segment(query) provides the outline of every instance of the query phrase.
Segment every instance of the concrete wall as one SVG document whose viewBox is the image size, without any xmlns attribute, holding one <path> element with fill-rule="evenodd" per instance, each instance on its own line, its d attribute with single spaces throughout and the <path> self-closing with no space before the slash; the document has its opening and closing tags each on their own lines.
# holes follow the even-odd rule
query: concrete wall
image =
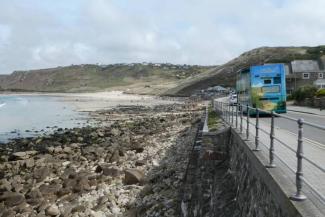
<svg viewBox="0 0 325 217">
<path fill-rule="evenodd" d="M 232 131 L 230 141 L 230 170 L 232 171 L 235 178 L 239 193 L 237 199 L 241 212 L 241 216 L 255 216 L 294 217 L 301 216 L 278 184 L 270 174 L 263 163 L 259 160 L 251 149 L 233 129 Z"/>
<path fill-rule="evenodd" d="M 192 154 L 189 161 L 189 165 L 184 180 L 184 188 L 181 197 L 182 201 L 181 206 L 181 216 L 187 217 L 208 216 L 219 216 L 264 217 L 297 217 L 301 216 L 277 183 L 268 172 L 264 165 L 255 155 L 247 145 L 234 130 L 228 129 L 222 130 L 215 134 L 208 134 L 199 139 L 200 141 L 195 143 Z"/>
</svg>

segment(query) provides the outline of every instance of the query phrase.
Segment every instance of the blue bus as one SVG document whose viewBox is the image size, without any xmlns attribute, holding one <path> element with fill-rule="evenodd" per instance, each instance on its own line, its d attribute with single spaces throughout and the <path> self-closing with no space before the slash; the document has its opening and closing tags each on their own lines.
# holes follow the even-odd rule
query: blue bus
<svg viewBox="0 0 325 217">
<path fill-rule="evenodd" d="M 236 87 L 238 99 L 238 103 L 242 105 L 248 105 L 255 108 L 259 108 L 263 110 L 270 111 L 274 111 L 277 113 L 286 113 L 286 93 L 285 72 L 285 68 L 284 64 L 268 64 L 266 65 L 252 66 L 248 68 L 243 69 L 238 72 L 238 76 L 236 84 Z M 243 108 L 245 114 L 247 109 Z M 256 112 L 253 111 L 249 114 L 253 114 Z"/>
</svg>

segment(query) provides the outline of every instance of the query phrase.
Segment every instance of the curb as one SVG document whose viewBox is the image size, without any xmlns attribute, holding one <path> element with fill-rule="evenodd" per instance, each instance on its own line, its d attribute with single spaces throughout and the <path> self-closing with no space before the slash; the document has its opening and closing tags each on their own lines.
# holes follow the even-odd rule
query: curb
<svg viewBox="0 0 325 217">
<path fill-rule="evenodd" d="M 299 111 L 297 110 L 287 109 L 287 111 L 291 111 L 299 113 L 311 114 L 314 115 L 325 116 L 324 114 L 319 114 L 311 112 Z"/>
</svg>

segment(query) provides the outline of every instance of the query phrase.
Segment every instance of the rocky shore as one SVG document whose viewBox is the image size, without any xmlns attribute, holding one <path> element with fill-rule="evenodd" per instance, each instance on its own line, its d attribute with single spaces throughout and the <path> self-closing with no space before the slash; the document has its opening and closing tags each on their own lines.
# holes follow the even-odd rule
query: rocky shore
<svg viewBox="0 0 325 217">
<path fill-rule="evenodd" d="M 199 106 L 192 104 L 180 104 L 157 106 L 153 108 L 137 106 L 115 108 L 107 111 L 93 112 L 94 119 L 101 123 L 96 127 L 77 128 L 69 130 L 59 130 L 52 135 L 43 137 L 19 139 L 0 146 L 0 217 L 21 216 L 63 216 L 91 216 L 95 217 L 108 216 L 127 216 L 131 217 L 142 216 L 179 216 L 179 191 L 182 179 L 186 168 L 188 155 L 191 149 L 196 130 L 196 126 L 202 111 Z"/>
</svg>

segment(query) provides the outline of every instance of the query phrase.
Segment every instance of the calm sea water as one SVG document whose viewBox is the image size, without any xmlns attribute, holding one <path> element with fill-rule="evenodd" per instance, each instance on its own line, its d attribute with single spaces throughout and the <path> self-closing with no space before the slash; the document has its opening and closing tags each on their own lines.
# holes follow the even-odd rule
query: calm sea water
<svg viewBox="0 0 325 217">
<path fill-rule="evenodd" d="M 12 138 L 34 136 L 51 132 L 58 128 L 71 128 L 87 124 L 87 114 L 78 112 L 76 112 L 74 107 L 60 100 L 60 97 L 44 96 L 32 96 L 0 95 L 0 142 L 5 142 Z"/>
</svg>

